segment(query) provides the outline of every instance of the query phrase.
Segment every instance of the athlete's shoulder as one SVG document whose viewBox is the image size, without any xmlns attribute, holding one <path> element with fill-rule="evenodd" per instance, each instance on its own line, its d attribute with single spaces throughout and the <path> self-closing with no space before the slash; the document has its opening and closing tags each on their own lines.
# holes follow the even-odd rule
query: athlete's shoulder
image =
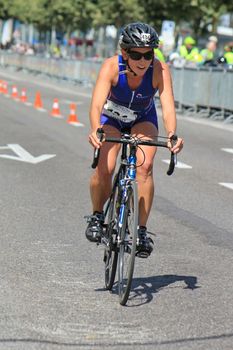
<svg viewBox="0 0 233 350">
<path fill-rule="evenodd" d="M 117 56 L 113 56 L 104 60 L 100 69 L 98 76 L 98 81 L 104 81 L 110 83 L 112 86 L 117 81 L 118 77 L 118 70 L 119 72 L 118 65 L 118 58 Z"/>
<path fill-rule="evenodd" d="M 154 74 L 160 74 L 164 72 L 162 71 L 169 71 L 169 67 L 167 63 L 163 62 L 159 61 L 161 60 L 155 59 L 154 60 L 153 66 L 154 70 Z"/>
<path fill-rule="evenodd" d="M 101 75 L 105 75 L 105 74 L 112 78 L 112 77 L 116 77 L 114 76 L 118 75 L 118 56 L 112 56 L 112 57 L 105 59 L 101 67 L 100 73 Z"/>
<path fill-rule="evenodd" d="M 117 69 L 116 68 L 118 69 L 118 56 L 116 55 L 105 59 L 103 62 L 102 67 L 106 68 L 115 69 L 113 68 Z"/>
<path fill-rule="evenodd" d="M 163 84 L 163 80 L 167 77 L 170 76 L 170 72 L 168 64 L 164 62 L 158 61 L 160 60 L 155 59 L 153 65 L 153 85 L 155 88 L 159 86 L 159 84 Z"/>
</svg>

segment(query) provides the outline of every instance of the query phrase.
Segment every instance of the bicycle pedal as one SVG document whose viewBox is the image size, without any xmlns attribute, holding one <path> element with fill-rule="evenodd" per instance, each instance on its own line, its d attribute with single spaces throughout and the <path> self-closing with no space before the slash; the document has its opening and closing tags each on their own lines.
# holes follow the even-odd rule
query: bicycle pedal
<svg viewBox="0 0 233 350">
<path fill-rule="evenodd" d="M 138 251 L 140 252 L 136 252 L 136 254 L 135 254 L 137 257 L 145 259 L 149 257 L 151 255 L 147 252 L 141 251 L 142 252 Z"/>
<path fill-rule="evenodd" d="M 109 240 L 107 236 L 103 235 L 101 238 L 101 239 L 100 243 L 105 245 L 108 246 L 109 246 Z"/>
</svg>

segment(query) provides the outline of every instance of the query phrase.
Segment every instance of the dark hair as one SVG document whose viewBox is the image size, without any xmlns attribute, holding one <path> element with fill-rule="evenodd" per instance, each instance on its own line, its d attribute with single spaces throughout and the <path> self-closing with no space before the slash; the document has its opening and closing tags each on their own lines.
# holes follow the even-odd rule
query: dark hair
<svg viewBox="0 0 233 350">
<path fill-rule="evenodd" d="M 154 28 L 147 24 L 139 22 L 135 22 L 137 23 L 132 23 L 125 26 L 120 36 L 119 43 L 120 47 L 126 49 L 135 48 L 137 47 L 142 48 L 147 47 L 154 48 L 158 47 L 159 43 L 159 38 L 157 33 Z"/>
</svg>

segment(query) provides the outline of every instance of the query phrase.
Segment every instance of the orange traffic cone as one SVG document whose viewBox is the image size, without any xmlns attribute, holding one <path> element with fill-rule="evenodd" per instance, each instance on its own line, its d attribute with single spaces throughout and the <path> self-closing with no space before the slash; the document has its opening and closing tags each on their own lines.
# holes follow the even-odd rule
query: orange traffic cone
<svg viewBox="0 0 233 350">
<path fill-rule="evenodd" d="M 50 114 L 51 114 L 51 116 L 57 117 L 61 117 L 59 106 L 59 103 L 57 98 L 55 98 L 53 104 L 52 110 Z"/>
<path fill-rule="evenodd" d="M 75 124 L 79 124 L 79 122 L 77 118 L 76 111 L 76 105 L 73 103 L 71 103 L 70 106 L 70 112 L 69 117 L 67 121 L 68 123 Z"/>
<path fill-rule="evenodd" d="M 26 89 L 24 89 L 26 88 L 22 89 L 21 94 L 20 101 L 24 103 L 27 102 Z"/>
<path fill-rule="evenodd" d="M 2 93 L 4 94 L 8 94 L 8 87 L 7 82 L 4 82 L 3 80 L 2 87 Z"/>
<path fill-rule="evenodd" d="M 15 99 L 18 99 L 19 98 L 18 93 L 17 87 L 14 85 L 12 87 L 12 92 L 11 97 Z"/>
<path fill-rule="evenodd" d="M 0 80 L 0 93 L 4 92 L 3 91 L 3 82 L 4 81 Z"/>
<path fill-rule="evenodd" d="M 38 109 L 43 108 L 43 106 L 40 92 L 37 92 L 36 94 L 34 103 L 34 107 Z"/>
</svg>

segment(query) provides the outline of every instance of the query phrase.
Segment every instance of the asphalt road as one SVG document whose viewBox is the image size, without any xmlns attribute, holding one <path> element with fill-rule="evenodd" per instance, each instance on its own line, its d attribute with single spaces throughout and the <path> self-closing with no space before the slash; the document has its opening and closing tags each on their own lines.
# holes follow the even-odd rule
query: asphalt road
<svg viewBox="0 0 233 350">
<path fill-rule="evenodd" d="M 103 262 L 102 248 L 88 242 L 84 235 L 86 223 L 82 216 L 89 214 L 91 209 L 88 186 L 91 173 L 92 150 L 87 141 L 88 129 L 88 113 L 91 91 L 90 87 L 73 86 L 69 84 L 0 68 L 0 79 L 7 81 L 10 95 L 12 86 L 16 85 L 19 91 L 26 87 L 29 106 L 0 93 L 0 208 L 1 212 L 0 221 L 1 242 L 0 249 L 0 349 L 60 349 L 103 349 L 168 350 L 199 349 L 224 350 L 233 348 L 233 163 L 233 126 L 196 117 L 178 116 L 178 131 L 185 139 L 185 147 L 179 158 L 178 168 L 172 177 L 166 176 L 168 154 L 165 149 L 158 152 L 155 165 L 156 194 L 148 226 L 155 234 L 156 249 L 148 260 L 137 259 L 131 297 L 126 307 L 120 306 L 115 288 L 111 294 L 104 289 Z M 67 123 L 70 102 L 77 102 L 77 117 L 84 126 L 76 127 Z M 58 98 L 62 118 L 55 118 L 50 115 L 54 98 Z M 41 93 L 44 111 L 36 110 L 33 106 L 36 91 Z"/>
</svg>

